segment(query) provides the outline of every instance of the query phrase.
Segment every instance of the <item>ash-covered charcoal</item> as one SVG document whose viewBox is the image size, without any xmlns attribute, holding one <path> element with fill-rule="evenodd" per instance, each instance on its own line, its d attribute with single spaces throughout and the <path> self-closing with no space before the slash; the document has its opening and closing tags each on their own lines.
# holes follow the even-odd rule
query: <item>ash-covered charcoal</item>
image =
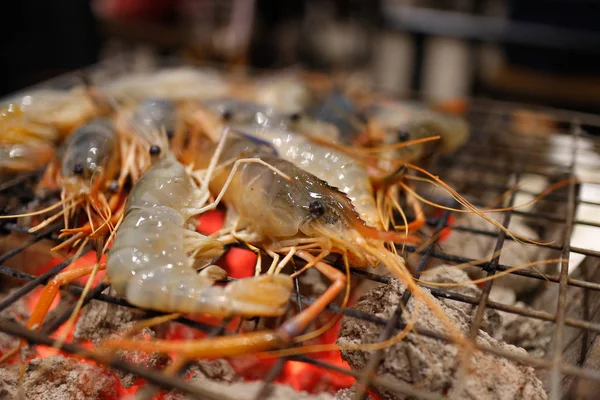
<svg viewBox="0 0 600 400">
<path fill-rule="evenodd" d="M 18 384 L 18 379 L 17 381 L 19 367 L 16 363 L 11 365 L 3 365 L 0 369 L 0 399 L 5 400 L 17 398 Z"/>
<path fill-rule="evenodd" d="M 118 350 L 115 355 L 119 358 L 131 364 L 137 365 L 149 369 L 162 369 L 169 363 L 170 359 L 168 355 L 161 353 L 149 353 L 151 354 L 129 350 Z M 117 369 L 111 369 L 119 379 L 121 384 L 124 388 L 128 388 L 134 385 L 138 377 L 137 375 Z M 140 332 L 132 336 L 133 339 L 142 340 L 151 340 L 157 336 L 151 328 L 143 328 Z M 133 323 L 129 323 L 124 326 L 125 328 L 123 332 L 130 330 L 133 326 Z M 116 333 L 115 334 L 107 336 L 111 338 L 121 337 L 123 333 Z"/>
<path fill-rule="evenodd" d="M 204 360 L 196 362 L 190 366 L 189 371 L 192 380 L 199 380 L 203 378 L 208 380 L 232 383 L 233 382 L 241 381 L 242 377 L 237 374 L 235 370 L 227 360 L 223 359 L 216 359 L 214 360 Z"/>
<path fill-rule="evenodd" d="M 421 278 L 424 282 L 441 283 L 460 283 L 462 285 L 444 289 L 460 294 L 472 297 L 477 298 L 481 295 L 481 289 L 474 284 L 469 282 L 470 278 L 464 271 L 452 266 L 441 266 L 424 272 Z M 501 316 L 497 310 L 489 308 L 485 311 L 481 329 L 492 336 L 500 328 L 503 322 Z M 475 315 L 476 306 L 464 302 L 449 300 L 444 300 L 445 305 L 465 314 L 470 317 Z"/>
<path fill-rule="evenodd" d="M 27 308 L 25 299 L 21 297 L 9 307 L 0 312 L 0 324 L 7 322 L 18 323 L 24 325 L 30 316 L 30 313 Z M 0 333 L 0 356 L 9 351 L 17 347 L 19 344 L 20 339 L 14 336 L 1 332 Z M 27 346 L 25 352 L 25 357 L 34 357 L 37 353 L 34 346 Z M 6 294 L 6 297 L 12 293 L 12 291 Z"/>
<path fill-rule="evenodd" d="M 467 231 L 454 230 L 441 245 L 444 252 L 451 254 L 478 260 L 490 261 L 494 254 L 497 238 Z M 506 239 L 499 260 L 500 264 L 512 267 L 526 264 L 534 261 L 546 259 L 551 255 L 542 247 L 530 244 L 521 243 Z M 532 291 L 545 284 L 544 280 L 509 274 L 496 279 L 495 285 L 501 285 L 511 288 L 518 296 L 524 293 Z M 454 225 L 490 232 L 498 232 L 499 229 L 479 216 L 472 214 L 466 214 L 456 221 Z M 538 241 L 540 240 L 535 231 L 525 225 L 522 219 L 513 216 L 509 227 L 510 231 L 523 237 Z M 474 279 L 486 277 L 486 273 L 479 267 L 474 266 L 464 269 Z M 542 264 L 535 267 L 536 271 L 543 273 L 556 273 L 556 264 Z M 491 218 L 502 223 L 503 213 L 498 214 L 486 214 Z"/>
<path fill-rule="evenodd" d="M 543 357 L 551 338 L 551 322 L 487 308 L 482 322 L 481 329 L 492 336 L 493 338 L 524 349 L 533 356 Z M 470 279 L 464 271 L 451 266 L 441 266 L 425 272 L 421 279 L 428 282 L 445 283 L 461 283 Z M 521 302 L 517 302 L 515 294 L 512 290 L 506 287 L 493 285 L 490 295 L 490 300 L 526 309 L 531 308 Z M 481 289 L 472 283 L 444 289 L 457 293 L 463 294 L 478 299 L 481 294 Z M 457 301 L 443 300 L 446 305 L 462 311 L 467 315 L 474 316 L 476 306 Z"/>
<path fill-rule="evenodd" d="M 123 332 L 126 325 L 130 325 L 129 323 L 137 321 L 143 316 L 142 312 L 133 308 L 125 307 L 105 302 L 95 300 L 91 300 L 89 304 L 84 308 L 77 322 L 74 333 L 74 340 L 90 340 L 96 345 L 98 341 L 106 339 L 107 336 L 119 332 Z"/>
<path fill-rule="evenodd" d="M 100 346 L 103 341 L 109 338 L 120 337 L 131 330 L 143 314 L 138 310 L 109 303 L 92 300 L 89 305 L 85 307 L 75 327 L 74 338 L 79 341 L 88 340 L 96 347 Z M 169 362 L 169 358 L 166 354 L 156 353 L 147 354 L 141 352 L 125 350 L 118 350 L 116 355 L 127 362 L 147 368 L 162 368 Z M 121 382 L 122 387 L 127 388 L 133 386 L 138 377 L 134 374 L 115 369 L 114 372 Z M 144 340 L 149 340 L 156 337 L 156 331 L 152 328 L 144 328 L 132 337 Z"/>
<path fill-rule="evenodd" d="M 199 361 L 191 366 L 188 374 L 190 383 L 211 391 L 216 394 L 230 397 L 239 400 L 254 400 L 264 384 L 262 381 L 245 382 L 241 376 L 237 374 L 229 362 L 223 359 Z M 271 386 L 270 396 L 266 397 L 270 400 L 293 400 L 333 400 L 333 395 L 325 393 L 326 394 L 313 395 L 306 392 L 297 392 L 288 385 L 274 383 Z M 182 400 L 190 398 L 185 395 L 175 391 L 171 391 L 162 397 L 166 400 Z"/>
<path fill-rule="evenodd" d="M 455 381 L 459 357 L 458 346 L 420 335 L 410 333 L 404 340 L 386 349 L 381 364 L 376 372 L 377 376 L 417 385 L 422 389 L 464 399 L 546 399 L 547 395 L 533 368 L 517 364 L 511 361 L 480 351 L 475 352 L 471 358 L 471 367 L 463 385 L 456 385 Z M 397 308 L 405 288 L 395 279 L 390 284 L 373 290 L 361 298 L 356 306 L 358 310 L 389 320 Z M 340 346 L 377 342 L 385 327 L 365 321 L 344 316 L 338 342 Z M 403 317 L 405 322 L 417 311 L 415 305 L 419 304 L 416 326 L 421 329 L 437 332 L 446 332 L 446 328 L 430 310 L 413 296 L 409 302 Z M 470 316 L 456 306 L 435 299 L 427 290 L 423 289 L 424 295 L 428 296 L 442 308 L 450 321 L 465 335 L 470 330 Z M 342 350 L 342 358 L 348 362 L 353 369 L 362 370 L 371 356 L 371 352 Z M 481 344 L 520 354 L 526 354 L 525 350 L 498 341 L 480 329 L 477 341 Z M 377 388 L 384 397 L 390 399 L 403 399 L 407 397 L 397 393 L 391 393 L 382 388 Z"/>
<path fill-rule="evenodd" d="M 565 324 L 562 345 L 562 359 L 565 364 L 574 365 L 580 364 L 584 354 L 586 366 L 592 369 L 600 369 L 600 356 L 591 357 L 593 348 L 589 336 L 584 334 L 585 330 Z M 600 292 L 569 285 L 566 290 L 566 317 L 573 320 L 584 320 L 594 324 L 600 323 L 600 315 L 597 311 L 600 306 Z M 587 256 L 570 275 L 571 279 L 582 280 L 594 284 L 600 283 L 600 261 L 595 257 Z M 554 283 L 533 302 L 536 308 L 553 314 L 557 312 L 557 300 L 559 296 L 560 288 L 558 283 Z M 571 393 L 578 380 L 575 376 L 565 375 L 561 380 L 561 392 L 564 396 Z M 551 371 L 543 370 L 539 372 L 545 384 L 550 388 L 551 380 Z M 556 325 L 551 324 L 551 341 L 547 348 L 553 350 L 555 337 L 554 333 Z"/>
<path fill-rule="evenodd" d="M 500 312 L 503 321 L 499 330 L 494 334 L 494 338 L 519 347 L 524 349 L 531 355 L 538 358 L 544 357 L 547 351 L 553 335 L 553 324 L 552 322 L 505 312 Z M 521 302 L 516 302 L 514 306 L 525 309 L 531 308 Z"/>
<path fill-rule="evenodd" d="M 47 400 L 71 399 L 76 400 L 110 399 L 119 397 L 119 382 L 111 373 L 101 367 L 83 362 L 79 360 L 59 355 L 35 359 L 27 363 L 22 386 L 22 390 L 26 399 Z M 0 381 L 2 385 L 0 391 L 0 398 L 18 398 L 18 366 L 0 369 Z"/>
</svg>

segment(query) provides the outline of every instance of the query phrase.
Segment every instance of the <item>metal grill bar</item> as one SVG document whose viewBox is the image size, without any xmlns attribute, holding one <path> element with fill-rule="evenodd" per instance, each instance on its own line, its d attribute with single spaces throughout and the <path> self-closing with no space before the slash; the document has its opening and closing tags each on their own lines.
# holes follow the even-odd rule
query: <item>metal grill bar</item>
<svg viewBox="0 0 600 400">
<path fill-rule="evenodd" d="M 383 355 L 383 350 L 375 350 L 364 369 L 360 380 L 361 386 L 357 388 L 357 392 L 354 398 L 359 398 L 366 399 L 366 394 L 363 388 L 369 386 L 370 379 L 381 363 Z M 401 299 L 392 317 L 387 324 L 377 340 L 381 342 L 390 339 L 395 328 L 402 319 L 403 310 L 413 294 L 409 290 L 405 290 Z M 443 229 L 447 223 L 450 213 L 449 211 L 445 211 L 436 228 L 434 235 L 434 239 L 425 249 L 425 253 L 419 262 L 414 275 L 417 279 L 426 267 L 431 253 Z"/>
<path fill-rule="evenodd" d="M 566 303 L 568 279 L 570 247 L 571 236 L 574 224 L 575 208 L 575 186 L 572 182 L 569 186 L 568 199 L 567 224 L 563 240 L 564 247 L 561 258 L 565 260 L 561 264 L 559 287 L 559 295 L 556 314 L 556 327 L 554 341 L 554 349 L 552 357 L 553 363 L 551 379 L 550 398 L 556 400 L 560 399 L 560 371 L 559 369 L 562 357 L 564 334 L 564 330 L 566 315 Z M 579 137 L 580 129 L 576 121 L 573 125 L 573 140 L 576 144 Z M 570 173 L 573 174 L 577 157 L 574 145 L 571 157 Z"/>
<path fill-rule="evenodd" d="M 57 274 L 69 265 L 73 261 L 73 257 L 69 257 L 69 258 L 59 264 L 45 273 L 37 277 L 20 288 L 8 296 L 0 302 L 0 311 L 5 309 L 18 300 L 29 293 L 34 289 L 41 284 L 45 284 Z"/>
<path fill-rule="evenodd" d="M 559 282 L 559 276 L 555 275 L 541 275 L 534 271 L 521 270 L 511 271 L 511 274 L 529 277 L 542 280 L 546 280 L 550 282 Z M 431 255 L 432 257 L 451 262 L 460 263 L 471 263 L 475 261 L 475 259 L 433 251 Z M 570 286 L 574 286 L 593 290 L 600 291 L 600 284 L 584 281 L 582 280 L 569 278 L 568 281 Z M 475 267 L 479 267 L 484 270 L 490 267 L 490 262 L 484 262 L 473 265 Z M 500 264 L 496 267 L 498 271 L 505 271 L 511 267 Z M 406 245 L 406 249 L 410 252 L 416 252 L 416 247 Z M 422 251 L 418 253 L 422 255 Z"/>
</svg>

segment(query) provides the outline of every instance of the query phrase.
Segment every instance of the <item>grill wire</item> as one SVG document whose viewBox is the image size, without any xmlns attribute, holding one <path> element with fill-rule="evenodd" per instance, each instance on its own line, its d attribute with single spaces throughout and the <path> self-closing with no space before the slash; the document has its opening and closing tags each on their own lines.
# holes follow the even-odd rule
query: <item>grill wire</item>
<svg viewBox="0 0 600 400">
<path fill-rule="evenodd" d="M 504 127 L 512 109 L 519 105 L 482 100 L 474 101 L 469 114 L 473 137 L 466 146 L 451 157 L 439 160 L 435 167 L 441 171 L 449 168 L 514 176 L 518 185 L 523 174 L 533 174 L 549 180 L 557 170 L 568 178 L 575 177 L 577 167 L 596 168 L 600 166 L 578 162 L 578 141 L 585 133 L 586 120 L 592 126 L 600 126 L 596 117 L 562 111 L 552 111 L 554 118 L 566 126 L 571 144 L 568 164 L 563 164 L 533 157 L 538 139 L 518 143 L 510 150 L 519 157 L 499 165 L 493 156 L 498 150 L 488 138 L 499 130 L 489 131 L 489 121 L 502 121 Z M 493 309 L 535 319 L 554 322 L 554 346 L 544 358 L 512 353 L 500 349 L 477 346 L 480 350 L 530 366 L 550 370 L 552 374 L 550 399 L 560 399 L 559 385 L 562 375 L 600 382 L 600 371 L 562 362 L 564 330 L 566 326 L 581 330 L 583 340 L 600 332 L 600 324 L 591 321 L 568 318 L 566 314 L 567 287 L 583 288 L 587 295 L 589 291 L 600 292 L 600 283 L 569 278 L 569 261 L 562 261 L 559 274 L 542 275 L 532 270 L 518 270 L 511 273 L 526 279 L 546 280 L 559 286 L 556 314 L 490 301 L 489 296 L 494 280 L 487 281 L 478 298 L 439 288 L 428 288 L 438 299 L 448 299 L 478 306 L 471 324 L 472 339 L 477 332 L 486 309 Z M 575 219 L 576 205 L 600 206 L 600 203 L 582 199 L 579 185 L 573 181 L 567 186 L 567 195 L 551 194 L 543 199 L 567 210 L 565 216 L 516 209 L 504 212 L 501 222 L 507 229 L 512 216 L 520 216 L 529 220 L 561 224 L 565 230 L 562 242 L 544 246 L 561 252 L 561 258 L 568 260 L 571 253 L 593 258 L 595 262 L 600 262 L 600 252 L 582 247 L 571 246 L 571 236 L 575 225 L 600 227 L 599 223 Z M 429 393 L 403 382 L 380 379 L 373 374 L 382 360 L 383 351 L 373 352 L 365 370 L 360 372 L 349 371 L 305 355 L 288 356 L 275 363 L 264 378 L 264 386 L 258 396 L 269 394 L 269 384 L 275 380 L 282 370 L 284 360 L 294 360 L 357 377 L 368 377 L 369 387 L 377 386 L 406 394 L 414 398 L 441 399 L 443 395 Z M 135 374 L 152 384 L 167 389 L 175 389 L 197 398 L 224 398 L 188 383 L 183 379 L 185 368 L 177 375 L 169 375 L 130 364 L 118 359 L 108 359 L 69 342 L 60 347 L 66 353 L 77 354 L 115 368 Z M 24 251 L 31 245 L 54 234 L 59 227 L 55 225 L 43 232 L 32 235 L 28 241 L 0 256 L 0 273 L 26 282 L 19 289 L 0 301 L 0 312 L 41 285 L 44 285 L 74 260 L 68 259 L 40 276 L 34 276 L 3 265 L 9 259 Z M 446 211 L 439 217 L 426 219 L 434 235 L 449 227 L 453 231 L 494 238 L 496 252 L 490 260 L 476 265 L 490 276 L 513 267 L 499 263 L 504 244 L 515 239 L 496 229 L 484 230 L 449 222 L 452 212 Z M 411 297 L 407 290 L 392 319 L 386 320 L 350 307 L 342 310 L 335 304 L 327 306 L 328 311 L 363 320 L 383 327 L 380 340 L 390 339 L 395 331 L 406 327 L 402 320 L 402 307 Z M 21 325 L 6 322 L 0 326 L 0 331 L 25 339 L 32 344 L 55 345 L 50 335 L 69 318 L 74 305 L 37 332 L 27 330 Z M 470 258 L 446 253 L 436 239 L 423 249 L 408 245 L 405 249 L 407 253 L 420 253 L 420 258 L 416 270 L 416 276 L 426 269 L 431 259 L 452 263 L 470 262 Z M 124 299 L 102 293 L 108 286 L 102 283 L 86 296 L 84 306 L 92 299 L 127 307 L 134 307 Z M 213 326 L 181 317 L 173 321 L 215 336 L 225 334 L 225 324 Z M 515 186 L 486 181 L 468 182 L 470 188 L 501 194 Z M 361 278 L 385 284 L 390 283 L 390 278 L 374 274 L 364 270 L 352 269 L 350 273 Z M 312 302 L 314 298 L 303 295 L 296 279 L 293 300 L 299 308 Z M 446 334 L 416 328 L 418 334 L 449 343 L 450 339 Z M 20 225 L 2 220 L 0 228 L 5 234 L 26 231 Z M 527 188 L 519 188 L 510 195 L 507 207 L 515 205 L 516 193 L 535 195 L 540 194 Z M 78 297 L 83 291 L 79 285 L 71 284 L 64 288 Z M 1 194 L 6 195 L 19 184 L 18 179 L 13 186 L 3 185 Z M 593 142 L 596 151 L 600 146 L 593 136 L 584 136 Z M 163 314 L 146 310 L 148 318 Z M 145 388 L 144 392 L 149 398 L 155 389 Z M 587 315 L 594 315 L 591 309 Z"/>
</svg>

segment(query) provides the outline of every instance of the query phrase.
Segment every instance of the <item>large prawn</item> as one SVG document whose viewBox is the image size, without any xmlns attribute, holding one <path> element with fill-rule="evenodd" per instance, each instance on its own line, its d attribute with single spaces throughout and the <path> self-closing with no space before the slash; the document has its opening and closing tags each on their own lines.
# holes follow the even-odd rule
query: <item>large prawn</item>
<svg viewBox="0 0 600 400">
<path fill-rule="evenodd" d="M 267 142 L 278 151 L 280 157 L 316 176 L 346 194 L 363 221 L 375 228 L 387 227 L 387 216 L 383 211 L 384 205 L 378 206 L 370 173 L 360 160 L 344 151 L 316 142 L 312 137 L 297 133 L 293 129 L 294 120 L 290 122 L 290 117 L 267 107 L 230 99 L 222 99 L 205 103 L 205 108 L 211 111 L 207 116 L 204 111 L 200 111 L 204 122 L 202 126 L 204 132 L 208 132 L 208 136 L 215 140 L 215 132 L 222 128 L 220 124 L 228 124 L 237 128 L 248 135 Z M 411 200 L 417 219 L 402 228 L 408 231 L 415 231 L 424 224 L 424 218 L 419 203 Z"/>
<path fill-rule="evenodd" d="M 286 254 L 279 262 L 274 261 L 267 276 L 278 276 L 282 269 L 292 257 L 297 256 L 309 263 L 305 268 L 315 267 L 334 283 L 315 302 L 274 331 L 268 330 L 197 341 L 139 341 L 126 339 L 110 340 L 104 344 L 109 347 L 121 347 L 150 352 L 175 352 L 186 358 L 206 358 L 241 355 L 250 352 L 263 351 L 290 344 L 310 323 L 347 285 L 346 275 L 322 260 L 331 253 L 341 254 L 348 268 L 348 259 L 352 258 L 354 266 L 368 266 L 370 256 L 385 265 L 420 299 L 430 306 L 455 334 L 455 328 L 437 304 L 423 294 L 404 265 L 403 258 L 385 248 L 384 241 L 404 241 L 403 233 L 381 231 L 365 224 L 354 210 L 348 197 L 319 179 L 289 162 L 278 158 L 262 144 L 242 136 L 233 136 L 228 139 L 220 158 L 220 164 L 209 184 L 213 192 L 222 194 L 222 200 L 237 214 L 237 221 L 231 229 L 232 233 L 219 237 L 222 241 L 242 239 L 247 243 L 260 247 L 272 255 Z M 251 156 L 260 158 L 264 163 L 248 163 L 236 166 L 235 161 Z M 214 146 L 206 145 L 205 154 L 199 155 L 199 162 L 214 151 Z"/>
<path fill-rule="evenodd" d="M 120 217 L 121 190 L 126 179 L 136 161 L 129 157 L 122 157 L 123 139 L 116 130 L 112 120 L 104 117 L 98 117 L 76 129 L 67 139 L 59 151 L 58 157 L 48 166 L 39 188 L 40 192 L 60 187 L 60 201 L 44 209 L 22 215 L 4 216 L 0 218 L 8 218 L 44 214 L 60 207 L 63 208 L 30 229 L 30 232 L 38 231 L 63 216 L 64 226 L 60 237 L 72 236 L 54 248 L 55 250 L 81 242 L 83 244 L 89 239 L 96 239 L 98 254 L 102 253 L 107 234 L 111 234 Z M 79 225 L 77 219 L 81 211 L 88 219 L 83 225 Z"/>
</svg>

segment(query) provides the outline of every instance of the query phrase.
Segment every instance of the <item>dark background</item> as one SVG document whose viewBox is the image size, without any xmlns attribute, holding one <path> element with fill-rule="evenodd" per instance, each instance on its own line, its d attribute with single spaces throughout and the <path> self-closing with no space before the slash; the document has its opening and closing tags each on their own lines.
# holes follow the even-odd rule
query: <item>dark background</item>
<svg viewBox="0 0 600 400">
<path fill-rule="evenodd" d="M 155 46 L 160 54 L 179 54 L 186 50 L 197 58 L 222 62 L 232 60 L 198 42 L 190 43 L 190 23 L 185 14 L 190 5 L 201 8 L 203 4 L 212 3 L 214 9 L 226 16 L 232 2 L 181 0 L 167 1 L 129 0 L 104 2 L 113 4 L 113 13 L 92 11 L 102 1 L 70 0 L 47 1 L 35 0 L 3 2 L 0 18 L 1 35 L 0 48 L 2 56 L 0 94 L 4 95 L 54 76 L 95 63 L 100 59 L 108 42 L 117 40 L 132 45 L 139 43 Z M 414 55 L 415 70 L 412 85 L 414 91 L 420 90 L 422 46 L 426 37 L 431 33 L 438 35 L 444 21 L 434 19 L 420 27 L 393 23 L 386 17 L 382 1 L 320 1 L 332 10 L 327 20 L 308 19 L 308 5 L 316 2 L 295 0 L 279 1 L 256 0 L 254 21 L 245 60 L 249 65 L 262 68 L 281 67 L 300 64 L 310 68 L 325 70 L 333 67 L 360 68 L 368 64 L 372 55 L 369 49 L 376 45 L 379 31 L 403 32 L 413 35 L 417 50 Z M 563 43 L 553 49 L 553 37 L 542 38 L 543 46 L 516 43 L 515 38 L 505 41 L 503 37 L 473 28 L 467 36 L 450 28 L 446 34 L 450 37 L 461 37 L 467 42 L 474 45 L 492 41 L 502 52 L 506 61 L 512 66 L 543 72 L 564 83 L 571 78 L 589 77 L 594 82 L 600 69 L 600 47 L 597 40 L 599 34 L 600 4 L 594 1 L 569 1 L 537 0 L 499 1 L 505 8 L 510 22 L 527 23 L 548 28 L 569 29 L 576 33 L 573 49 Z M 314 50 L 320 45 L 318 36 L 311 33 L 331 20 L 332 15 L 335 20 L 355 22 L 370 45 L 367 49 L 358 49 L 345 59 L 329 59 L 326 52 Z M 597 101 L 547 98 L 534 92 L 516 94 L 475 79 L 469 93 L 475 96 L 486 95 L 513 100 L 523 100 L 585 110 L 600 111 Z M 486 2 L 472 1 L 422 1 L 424 9 L 476 17 L 482 15 Z M 281 41 L 286 34 L 291 40 Z M 558 33 L 560 39 L 569 36 Z M 202 25 L 202 18 L 194 23 Z M 522 38 L 529 39 L 527 32 Z"/>
</svg>

